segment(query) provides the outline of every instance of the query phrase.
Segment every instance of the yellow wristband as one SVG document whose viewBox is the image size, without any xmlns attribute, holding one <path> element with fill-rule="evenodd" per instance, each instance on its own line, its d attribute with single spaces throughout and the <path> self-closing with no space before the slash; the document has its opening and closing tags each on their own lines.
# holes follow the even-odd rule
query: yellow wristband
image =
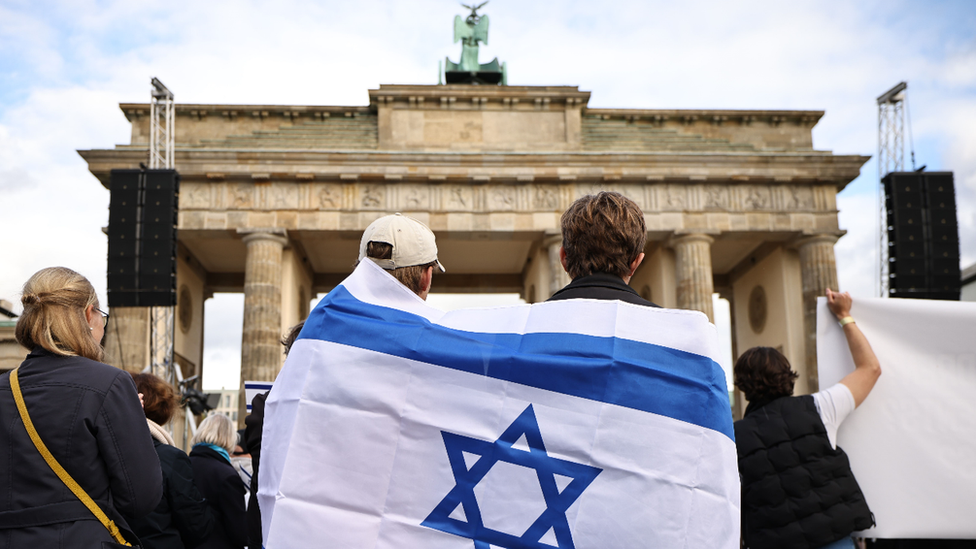
<svg viewBox="0 0 976 549">
<path fill-rule="evenodd" d="M 851 316 L 847 316 L 839 321 L 840 326 L 843 327 L 847 325 L 848 324 L 855 323 L 855 319 Z"/>
</svg>

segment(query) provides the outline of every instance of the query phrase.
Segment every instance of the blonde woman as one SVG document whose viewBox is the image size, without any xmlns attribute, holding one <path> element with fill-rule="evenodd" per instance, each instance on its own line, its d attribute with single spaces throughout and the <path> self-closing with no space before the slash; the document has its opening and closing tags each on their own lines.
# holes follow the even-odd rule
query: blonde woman
<svg viewBox="0 0 976 549">
<path fill-rule="evenodd" d="M 155 508 L 162 494 L 161 471 L 134 382 L 127 372 L 101 363 L 103 352 L 100 344 L 108 316 L 100 310 L 94 287 L 82 275 L 63 267 L 51 267 L 35 273 L 24 286 L 22 300 L 24 310 L 15 328 L 16 340 L 31 352 L 15 371 L 26 413 L 41 443 L 58 464 L 121 532 L 114 536 L 89 507 L 58 477 L 30 436 L 14 398 L 10 372 L 0 376 L 0 472 L 0 542 L 0 547 L 65 548 L 120 547 L 118 534 L 134 545 L 137 541 L 123 517 L 143 517 Z"/>
<path fill-rule="evenodd" d="M 215 414 L 206 418 L 199 426 L 193 438 L 193 447 L 190 454 L 196 485 L 211 506 L 216 521 L 212 534 L 196 549 L 241 549 L 248 543 L 247 534 L 245 501 L 246 487 L 237 472 L 231 464 L 230 453 L 237 443 L 237 434 L 233 421 L 221 414 Z"/>
</svg>

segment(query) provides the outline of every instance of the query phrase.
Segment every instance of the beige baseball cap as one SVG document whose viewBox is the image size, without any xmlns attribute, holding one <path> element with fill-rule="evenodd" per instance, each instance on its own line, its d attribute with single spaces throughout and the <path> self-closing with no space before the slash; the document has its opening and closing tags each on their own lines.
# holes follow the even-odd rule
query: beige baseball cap
<svg viewBox="0 0 976 549">
<path fill-rule="evenodd" d="M 380 242 L 389 244 L 393 246 L 392 259 L 383 259 L 369 258 L 384 269 L 391 270 L 398 268 L 422 265 L 435 262 L 441 272 L 447 272 L 437 258 L 437 249 L 434 234 L 428 227 L 418 220 L 397 213 L 392 215 L 381 217 L 370 224 L 364 232 L 361 241 L 359 255 L 360 262 L 366 258 L 368 242 Z"/>
</svg>

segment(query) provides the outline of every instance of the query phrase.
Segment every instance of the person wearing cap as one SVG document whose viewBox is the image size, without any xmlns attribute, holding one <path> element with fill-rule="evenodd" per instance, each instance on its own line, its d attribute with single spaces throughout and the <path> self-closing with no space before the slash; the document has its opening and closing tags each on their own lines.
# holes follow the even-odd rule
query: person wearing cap
<svg viewBox="0 0 976 549">
<path fill-rule="evenodd" d="M 426 300 L 431 285 L 434 269 L 445 272 L 444 268 L 437 258 L 437 248 L 434 234 L 427 226 L 415 219 L 398 213 L 379 218 L 369 225 L 363 234 L 360 245 L 359 260 L 369 259 L 387 271 L 402 284 L 418 295 L 422 299 Z"/>
<path fill-rule="evenodd" d="M 418 220 L 397 213 L 379 218 L 367 227 L 361 239 L 358 262 L 364 259 L 372 260 L 425 301 L 431 286 L 434 268 L 445 273 L 445 269 L 438 259 L 435 236 L 429 228 Z M 250 496 L 247 511 L 249 540 L 262 540 L 261 513 L 257 498 L 259 470 L 264 421 L 264 410 L 268 392 L 253 397 L 252 411 L 245 420 L 246 428 L 245 439 L 251 454 L 253 471 Z M 282 342 L 286 357 L 304 325 L 303 320 L 291 329 Z"/>
<path fill-rule="evenodd" d="M 587 195 L 576 200 L 561 217 L 562 246 L 560 252 L 561 265 L 572 278 L 571 283 L 555 293 L 548 301 L 583 298 L 590 299 L 617 300 L 644 306 L 659 307 L 655 304 L 644 299 L 627 284 L 644 258 L 643 250 L 646 239 L 646 227 L 642 211 L 636 203 L 619 193 L 605 191 L 595 195 Z"/>
</svg>

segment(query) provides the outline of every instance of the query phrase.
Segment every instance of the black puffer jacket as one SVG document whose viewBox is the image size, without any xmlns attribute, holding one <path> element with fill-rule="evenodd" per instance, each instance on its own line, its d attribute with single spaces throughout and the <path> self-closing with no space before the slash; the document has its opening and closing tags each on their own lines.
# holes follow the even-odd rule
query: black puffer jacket
<svg viewBox="0 0 976 549">
<path fill-rule="evenodd" d="M 215 517 L 215 527 L 210 536 L 201 544 L 200 549 L 242 549 L 248 542 L 247 533 L 245 503 L 246 486 L 228 460 L 211 448 L 201 445 L 195 445 L 190 454 L 195 483 L 208 502 Z"/>
<path fill-rule="evenodd" d="M 209 505 L 195 485 L 192 466 L 189 457 L 181 450 L 157 440 L 153 440 L 162 470 L 164 485 L 164 495 L 156 509 L 145 517 L 131 520 L 131 526 L 145 549 L 191 549 L 197 547 L 212 533 L 215 521 Z"/>
<path fill-rule="evenodd" d="M 162 494 L 162 479 L 160 466 L 132 377 L 125 371 L 81 357 L 62 357 L 39 348 L 31 352 L 18 370 L 18 377 L 28 413 L 39 435 L 58 462 L 121 529 L 130 530 L 125 517 L 142 517 L 155 508 Z M 18 414 L 7 374 L 0 375 L 0 548 L 26 548 L 30 549 L 112 547 L 113 539 L 105 528 L 52 471 L 33 444 Z"/>
<path fill-rule="evenodd" d="M 749 549 L 799 549 L 816 548 L 849 536 L 852 532 L 867 529 L 875 523 L 843 449 L 831 447 L 824 425 L 816 409 L 811 395 L 797 397 L 783 397 L 767 403 L 751 403 L 746 411 L 745 417 L 734 424 L 739 469 L 742 481 L 742 536 Z"/>
</svg>

